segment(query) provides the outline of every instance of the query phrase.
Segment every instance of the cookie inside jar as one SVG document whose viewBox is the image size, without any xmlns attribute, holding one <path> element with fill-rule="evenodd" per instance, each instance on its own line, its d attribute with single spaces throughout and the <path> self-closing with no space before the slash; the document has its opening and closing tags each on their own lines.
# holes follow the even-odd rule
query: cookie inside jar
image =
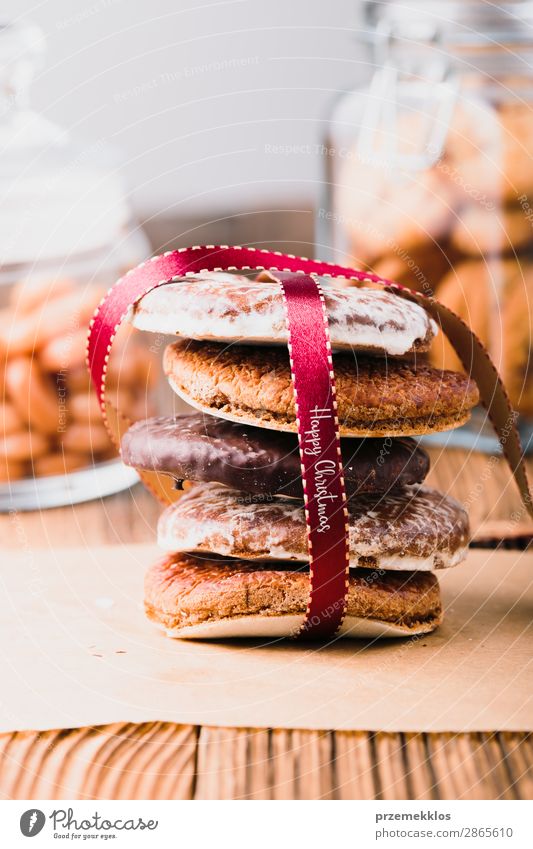
<svg viewBox="0 0 533 849">
<path fill-rule="evenodd" d="M 10 507 L 14 502 L 23 510 L 27 504 L 46 506 L 47 496 L 38 494 L 53 491 L 51 501 L 62 500 L 60 493 L 68 490 L 67 476 L 108 466 L 119 454 L 104 425 L 96 393 L 91 385 L 86 364 L 87 324 L 106 290 L 105 277 L 98 283 L 77 278 L 73 275 L 55 275 L 51 269 L 48 273 L 22 277 L 3 288 L 0 327 L 0 348 L 3 375 L 0 408 L 0 440 L 2 444 L 2 461 L 0 467 L 0 503 Z M 133 421 L 154 409 L 150 393 L 155 381 L 156 372 L 151 355 L 134 330 L 126 328 L 120 330 L 108 371 L 108 397 L 128 420 Z M 92 490 L 88 480 L 80 492 L 90 498 Z"/>
<path fill-rule="evenodd" d="M 530 366 L 533 235 L 533 80 L 528 59 L 533 55 L 531 9 L 519 2 L 491 9 L 479 1 L 454 7 L 453 21 L 439 3 L 364 3 L 368 27 L 364 46 L 370 57 L 357 87 L 341 96 L 332 108 L 324 145 L 325 190 L 318 213 L 319 242 L 328 248 L 330 260 L 359 266 L 415 290 L 437 297 L 461 316 L 481 338 L 499 368 L 520 421 L 526 445 L 531 431 L 533 373 Z M 428 355 L 434 367 L 463 368 L 441 334 Z M 468 438 L 463 431 L 452 438 L 492 450 L 497 443 L 478 439 L 482 416 L 473 418 Z"/>
<path fill-rule="evenodd" d="M 147 238 L 135 223 L 116 166 L 116 155 L 101 142 L 93 143 L 74 137 L 29 106 L 28 90 L 45 50 L 45 36 L 34 24 L 8 23 L 0 29 L 0 74 L 4 96 L 0 118 L 3 153 L 0 186 L 4 200 L 1 208 L 0 293 L 0 360 L 2 371 L 0 402 L 0 510 L 27 510 L 58 506 L 101 497 L 131 485 L 136 478 L 124 473 L 102 421 L 96 396 L 90 385 L 85 359 L 90 318 L 106 290 L 125 272 L 146 258 L 150 251 Z M 146 414 L 150 361 L 144 346 L 134 335 L 120 339 L 118 356 L 110 363 L 110 398 L 119 402 L 121 410 L 129 419 Z"/>
</svg>

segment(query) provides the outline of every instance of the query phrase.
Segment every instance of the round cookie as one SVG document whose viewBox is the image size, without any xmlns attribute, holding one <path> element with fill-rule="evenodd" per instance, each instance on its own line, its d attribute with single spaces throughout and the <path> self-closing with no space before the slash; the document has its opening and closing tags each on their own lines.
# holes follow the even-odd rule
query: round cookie
<svg viewBox="0 0 533 849">
<path fill-rule="evenodd" d="M 436 166 L 443 180 L 447 181 L 453 193 L 452 205 L 456 208 L 472 201 L 479 204 L 488 204 L 501 198 L 503 176 L 502 151 L 503 138 L 498 116 L 492 105 L 479 100 L 471 99 L 458 103 L 451 120 L 447 134 L 443 154 Z"/>
<path fill-rule="evenodd" d="M 452 192 L 448 184 L 435 169 L 411 172 L 391 168 L 385 162 L 383 166 L 370 163 L 359 158 L 354 150 L 344 159 L 335 185 L 335 208 L 340 226 L 347 231 L 351 254 L 358 263 L 372 264 L 376 258 L 386 253 L 403 251 L 409 253 L 440 238 L 448 229 L 452 211 L 451 200 Z"/>
<path fill-rule="evenodd" d="M 371 271 L 378 276 L 388 280 L 392 280 L 410 289 L 428 294 L 433 294 L 443 276 L 452 269 L 457 258 L 457 252 L 447 241 L 438 243 L 428 240 L 426 244 L 411 252 L 402 251 L 398 252 L 390 251 L 381 256 L 372 266 Z"/>
<path fill-rule="evenodd" d="M 501 328 L 502 346 L 502 355 L 501 374 L 513 405 L 514 409 L 527 416 L 533 416 L 533 375 L 531 369 L 531 357 L 533 318 L 533 267 L 524 263 L 520 274 L 515 277 L 504 300 Z"/>
<path fill-rule="evenodd" d="M 165 509 L 158 522 L 158 545 L 167 552 L 196 552 L 248 559 L 307 562 L 309 558 L 303 501 L 296 502 L 279 497 L 264 499 L 214 483 L 200 483 L 191 488 L 174 504 Z M 383 495 L 362 495 L 348 501 L 349 524 L 350 567 L 389 570 L 429 571 L 455 566 L 465 559 L 469 538 L 469 526 L 467 512 L 453 499 L 429 488 L 417 485 Z"/>
<path fill-rule="evenodd" d="M 533 113 L 529 104 L 520 101 L 500 103 L 498 111 L 502 129 L 503 165 L 503 187 L 504 197 L 511 202 L 518 196 L 523 194 L 531 196 L 533 192 L 533 183 L 531 145 L 531 140 L 533 136 Z"/>
<path fill-rule="evenodd" d="M 533 113 L 528 104 L 518 100 L 506 102 L 492 103 L 473 98 L 465 101 L 455 111 L 446 140 L 444 156 L 438 165 L 441 174 L 448 179 L 453 186 L 458 204 L 471 200 L 483 203 L 491 199 L 497 202 L 513 203 L 521 194 L 530 195 L 533 191 L 533 172 L 529 140 L 533 134 Z"/>
<path fill-rule="evenodd" d="M 240 638 L 281 638 L 295 634 L 303 622 L 309 593 L 309 577 L 307 572 L 292 570 L 289 564 L 278 565 L 273 569 L 267 565 L 235 561 L 228 563 L 215 558 L 204 559 L 178 554 L 165 558 L 151 567 L 145 576 L 145 608 L 148 618 L 164 629 L 169 637 L 209 639 Z M 347 614 L 338 635 L 353 638 L 398 637 L 429 633 L 442 622 L 442 610 L 438 580 L 430 573 L 393 573 L 379 574 L 356 570 L 350 574 L 347 601 Z"/>
<path fill-rule="evenodd" d="M 121 451 L 123 463 L 136 468 L 170 474 L 179 482 L 185 480 L 215 482 L 253 494 L 286 496 L 302 498 L 301 465 L 296 435 L 256 428 L 201 414 L 145 419 L 136 423 L 122 436 Z M 429 459 L 425 451 L 409 438 L 393 440 L 372 439 L 368 440 L 347 439 L 342 441 L 344 477 L 348 497 L 362 492 L 384 492 L 397 485 L 417 483 L 423 481 L 429 469 Z"/>
<path fill-rule="evenodd" d="M 269 279 L 253 281 L 241 276 L 222 273 L 212 273 L 183 278 L 159 287 L 147 294 L 134 306 L 131 321 L 138 329 L 199 340 L 234 341 L 286 345 L 288 339 L 286 313 L 282 294 L 278 284 Z M 328 316 L 331 344 L 334 349 L 386 353 L 391 356 L 427 351 L 438 328 L 422 307 L 380 289 L 360 287 L 341 288 L 327 284 L 322 288 Z"/>
<path fill-rule="evenodd" d="M 438 299 L 464 319 L 488 349 L 505 385 L 515 409 L 530 416 L 533 409 L 533 382 L 530 369 L 531 351 L 531 328 L 533 324 L 533 265 L 525 260 L 494 258 L 487 262 L 473 260 L 462 263 L 443 280 L 438 292 Z M 446 338 L 442 335 L 434 341 L 431 354 L 431 361 L 435 366 L 454 369 L 462 367 L 457 355 Z"/>
<path fill-rule="evenodd" d="M 441 282 L 437 295 L 440 302 L 447 306 L 462 318 L 486 346 L 488 341 L 489 325 L 491 309 L 490 289 L 488 284 L 489 276 L 487 265 L 481 260 L 469 260 L 457 265 L 455 269 L 449 272 Z M 462 370 L 462 363 L 448 339 L 442 333 L 434 342 L 431 354 L 431 360 L 436 367 L 454 370 Z"/>
<path fill-rule="evenodd" d="M 334 357 L 335 381 L 341 436 L 403 436 L 424 434 L 454 428 L 469 420 L 471 408 L 479 401 L 476 385 L 462 374 L 436 370 L 424 362 L 419 363 L 340 354 Z M 167 347 L 164 357 L 164 370 L 174 391 L 194 407 L 208 413 L 232 420 L 276 430 L 296 432 L 294 397 L 287 351 L 281 348 L 227 347 L 213 343 L 179 341 Z"/>
<path fill-rule="evenodd" d="M 4 369 L 4 389 L 8 394 L 21 420 L 47 436 L 52 436 L 59 432 L 61 424 L 57 394 L 52 381 L 40 371 L 37 360 L 29 357 L 15 357 L 7 362 Z"/>
<path fill-rule="evenodd" d="M 476 205 L 471 205 L 462 211 L 452 233 L 452 243 L 456 249 L 470 255 L 497 255 L 501 253 L 511 253 L 525 247 L 533 238 L 531 226 L 523 210 L 518 207 L 499 210 L 481 208 Z"/>
</svg>

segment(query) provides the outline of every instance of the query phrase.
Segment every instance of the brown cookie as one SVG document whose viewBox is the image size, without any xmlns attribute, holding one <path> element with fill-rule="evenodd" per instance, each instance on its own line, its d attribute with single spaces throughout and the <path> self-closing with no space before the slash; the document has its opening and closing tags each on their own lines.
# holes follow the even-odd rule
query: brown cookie
<svg viewBox="0 0 533 849">
<path fill-rule="evenodd" d="M 288 340 L 286 311 L 280 286 L 265 275 L 255 282 L 239 275 L 213 273 L 183 278 L 152 290 L 135 305 L 131 322 L 139 329 L 193 339 L 286 345 Z M 391 356 L 427 351 L 438 327 L 423 308 L 384 290 L 360 286 L 347 288 L 337 287 L 324 280 L 323 293 L 328 316 L 331 344 L 334 349 L 385 353 Z"/>
<path fill-rule="evenodd" d="M 441 175 L 447 178 L 454 189 L 458 205 L 471 200 L 480 204 L 505 202 L 512 203 L 522 194 L 531 195 L 533 191 L 533 172 L 530 140 L 533 136 L 533 113 L 529 105 L 517 97 L 494 103 L 484 99 L 469 99 L 467 104 L 458 106 L 453 117 L 446 141 L 444 155 L 437 165 Z"/>
<path fill-rule="evenodd" d="M 158 545 L 167 552 L 197 552 L 248 559 L 307 562 L 309 558 L 303 502 L 277 497 L 263 499 L 213 483 L 195 485 L 161 515 L 158 525 Z M 348 501 L 350 567 L 386 570 L 416 570 L 427 571 L 455 566 L 465 559 L 469 538 L 468 515 L 454 499 L 421 485 L 381 495 L 362 495 Z"/>
<path fill-rule="evenodd" d="M 487 344 L 491 310 L 489 271 L 487 265 L 481 260 L 469 260 L 458 264 L 441 282 L 437 295 L 438 299 L 462 318 L 486 346 Z M 462 371 L 461 361 L 447 338 L 442 334 L 435 340 L 431 354 L 431 360 L 436 367 Z M 499 266 L 504 269 L 500 262 Z"/>
<path fill-rule="evenodd" d="M 533 231 L 524 211 L 519 207 L 511 207 L 503 209 L 484 208 L 472 203 L 462 211 L 454 227 L 452 235 L 452 243 L 458 250 L 470 255 L 479 255 L 488 256 L 514 252 L 522 249 L 533 241 Z"/>
<path fill-rule="evenodd" d="M 500 373 L 514 408 L 519 412 L 529 415 L 533 413 L 533 376 L 531 372 L 531 345 L 533 322 L 533 266 L 530 261 L 513 259 L 494 259 L 487 262 L 472 260 L 461 264 L 443 280 L 438 292 L 438 298 L 464 319 L 488 349 Z M 435 366 L 460 370 L 461 364 L 455 352 L 443 334 L 435 340 L 431 354 L 431 360 Z"/>
<path fill-rule="evenodd" d="M 306 608 L 309 590 L 309 574 L 304 571 L 295 571 L 287 564 L 279 564 L 273 569 L 265 565 L 237 561 L 225 562 L 215 558 L 202 559 L 188 555 L 174 555 L 163 559 L 150 568 L 145 579 L 145 608 L 148 618 L 164 629 L 170 637 L 215 639 L 243 637 L 278 638 L 293 635 L 302 623 Z M 443 619 L 438 580 L 430 573 L 413 573 L 399 572 L 382 574 L 355 569 L 350 575 L 346 616 L 339 634 L 344 637 L 363 638 L 410 636 L 427 633 L 435 629 Z"/>
<path fill-rule="evenodd" d="M 340 354 L 333 357 L 341 435 L 350 436 L 399 436 L 416 435 L 451 429 L 468 421 L 471 409 L 479 401 L 477 388 L 473 382 L 461 374 L 438 371 L 427 364 Z M 173 389 L 196 409 L 228 419 L 271 429 L 296 432 L 294 398 L 287 350 L 280 348 L 227 347 L 213 343 L 179 341 L 167 347 L 164 357 L 164 370 Z"/>
<path fill-rule="evenodd" d="M 502 350 L 501 375 L 512 402 L 514 409 L 527 416 L 533 416 L 533 374 L 531 366 L 531 356 L 533 332 L 533 266 L 522 263 L 520 274 L 516 276 L 503 301 L 501 326 Z"/>
<path fill-rule="evenodd" d="M 264 495 L 280 494 L 291 497 L 302 498 L 301 464 L 296 435 L 252 427 L 199 413 L 192 415 L 153 418 L 135 423 L 121 438 L 121 455 L 124 463 L 139 469 L 161 472 L 171 475 L 178 480 L 216 482 L 250 493 Z M 395 486 L 422 482 L 429 469 L 429 459 L 425 451 L 409 438 L 397 439 L 342 439 L 342 454 L 345 485 L 348 497 L 365 492 L 384 492 Z"/>
<path fill-rule="evenodd" d="M 397 252 L 390 250 L 383 254 L 372 266 L 369 270 L 380 277 L 394 281 L 413 290 L 430 295 L 434 293 L 440 280 L 453 268 L 459 252 L 450 246 L 449 241 L 434 242 L 429 240 L 414 251 L 401 250 Z"/>
<path fill-rule="evenodd" d="M 359 158 L 354 149 L 342 162 L 338 175 L 338 183 L 335 189 L 335 212 L 338 217 L 338 227 L 346 230 L 350 247 L 350 254 L 357 263 L 371 264 L 380 256 L 389 252 L 405 252 L 410 253 L 425 244 L 434 242 L 447 232 L 452 213 L 452 190 L 436 169 L 409 172 L 379 164 L 374 165 Z M 420 145 L 420 134 L 415 142 Z"/>
<path fill-rule="evenodd" d="M 514 201 L 519 194 L 533 195 L 533 162 L 531 150 L 531 141 L 533 137 L 533 115 L 530 105 L 517 98 L 517 101 L 504 102 L 499 105 L 499 117 L 502 129 L 502 142 L 503 152 L 501 169 L 503 173 L 502 188 L 504 196 L 507 200 Z"/>
</svg>

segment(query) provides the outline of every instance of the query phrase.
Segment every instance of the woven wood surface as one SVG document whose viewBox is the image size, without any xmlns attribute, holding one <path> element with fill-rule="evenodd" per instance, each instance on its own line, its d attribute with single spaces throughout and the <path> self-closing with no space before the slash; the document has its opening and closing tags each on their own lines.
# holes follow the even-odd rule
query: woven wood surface
<svg viewBox="0 0 533 849">
<path fill-rule="evenodd" d="M 355 732 L 235 729 L 148 723 L 0 735 L 0 798 L 231 799 L 235 798 L 300 799 L 461 799 L 533 798 L 533 741 L 530 735 L 517 733 L 453 734 L 394 734 Z M 15 536 L 10 516 L 0 516 L 0 545 L 10 547 L 119 544 L 152 540 L 159 507 L 139 486 L 132 491 L 98 502 L 41 513 L 20 514 Z M 533 527 L 526 518 L 504 462 L 492 462 L 484 455 L 435 448 L 430 451 L 433 463 L 429 482 L 468 503 L 477 544 L 527 546 Z"/>
</svg>

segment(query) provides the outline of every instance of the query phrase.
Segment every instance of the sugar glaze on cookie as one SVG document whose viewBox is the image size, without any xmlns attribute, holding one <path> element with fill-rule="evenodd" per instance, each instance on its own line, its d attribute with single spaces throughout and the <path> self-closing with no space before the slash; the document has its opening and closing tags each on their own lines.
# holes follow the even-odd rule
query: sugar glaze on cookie
<svg viewBox="0 0 533 849">
<path fill-rule="evenodd" d="M 158 522 L 158 545 L 167 552 L 198 552 L 251 560 L 308 562 L 308 552 L 305 520 L 302 501 L 275 497 L 263 502 L 250 498 L 247 493 L 236 491 L 215 483 L 194 485 L 174 504 L 165 509 Z M 349 527 L 350 567 L 384 570 L 430 571 L 456 566 L 465 559 L 469 540 L 469 526 L 467 513 L 457 501 L 426 486 L 415 485 L 382 495 L 361 495 L 348 501 Z"/>
<path fill-rule="evenodd" d="M 286 314 L 281 293 L 276 283 L 269 281 L 252 281 L 241 275 L 214 272 L 184 278 L 161 286 L 145 295 L 134 307 L 130 320 L 137 329 L 198 340 L 235 341 L 248 344 L 287 344 Z M 408 353 L 427 351 L 438 327 L 424 309 L 387 291 L 365 287 L 336 288 L 325 282 L 323 289 L 328 316 L 332 348 L 339 350 L 346 349 L 399 356 Z"/>
</svg>

